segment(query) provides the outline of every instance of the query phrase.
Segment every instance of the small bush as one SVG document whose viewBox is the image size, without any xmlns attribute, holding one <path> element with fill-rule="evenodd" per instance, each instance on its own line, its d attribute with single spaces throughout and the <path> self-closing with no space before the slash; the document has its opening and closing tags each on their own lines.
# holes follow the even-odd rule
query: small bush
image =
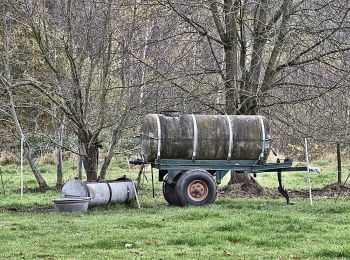
<svg viewBox="0 0 350 260">
<path fill-rule="evenodd" d="M 3 166 L 11 164 L 19 164 L 20 162 L 20 160 L 19 156 L 14 155 L 13 153 L 5 152 L 3 153 L 1 153 L 0 158 L 0 165 Z"/>
<path fill-rule="evenodd" d="M 51 153 L 47 153 L 43 155 L 40 158 L 40 164 L 49 165 L 55 165 L 56 163 L 56 158 L 55 154 Z"/>
</svg>

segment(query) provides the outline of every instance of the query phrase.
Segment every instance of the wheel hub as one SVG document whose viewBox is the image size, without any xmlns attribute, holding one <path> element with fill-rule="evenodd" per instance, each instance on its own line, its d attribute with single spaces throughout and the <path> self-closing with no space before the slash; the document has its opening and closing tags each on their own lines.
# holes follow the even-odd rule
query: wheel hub
<svg viewBox="0 0 350 260">
<path fill-rule="evenodd" d="M 204 181 L 200 180 L 193 180 L 188 186 L 188 190 L 187 188 L 188 195 L 192 200 L 197 201 L 201 201 L 205 199 L 208 195 L 208 187 L 206 183 Z"/>
</svg>

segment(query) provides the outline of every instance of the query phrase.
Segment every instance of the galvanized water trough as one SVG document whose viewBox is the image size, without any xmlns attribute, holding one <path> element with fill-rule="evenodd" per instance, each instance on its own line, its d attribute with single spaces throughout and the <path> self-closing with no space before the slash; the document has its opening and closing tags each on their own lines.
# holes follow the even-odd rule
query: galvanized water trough
<svg viewBox="0 0 350 260">
<path fill-rule="evenodd" d="M 60 198 L 56 199 L 53 201 L 60 212 L 83 212 L 87 211 L 89 202 L 91 198 L 89 197 L 76 197 L 74 198 L 69 197 L 65 198 Z"/>
</svg>

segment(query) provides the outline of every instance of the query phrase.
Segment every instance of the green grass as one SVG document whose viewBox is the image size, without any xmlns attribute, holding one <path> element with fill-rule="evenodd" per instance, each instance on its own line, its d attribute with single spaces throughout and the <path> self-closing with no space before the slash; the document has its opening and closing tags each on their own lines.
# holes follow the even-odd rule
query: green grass
<svg viewBox="0 0 350 260">
<path fill-rule="evenodd" d="M 219 199 L 213 204 L 201 207 L 190 207 L 180 208 L 166 206 L 161 194 L 160 185 L 156 186 L 157 197 L 152 199 L 149 180 L 144 182 L 144 189 L 140 191 L 142 209 L 128 208 L 123 205 L 112 206 L 108 208 L 95 208 L 84 214 L 65 214 L 56 212 L 51 202 L 59 193 L 53 190 L 45 193 L 26 192 L 22 199 L 19 195 L 18 166 L 1 167 L 6 194 L 0 194 L 0 259 L 32 259 L 36 258 L 49 259 L 162 259 L 280 259 L 319 259 L 350 258 L 350 212 L 349 201 L 342 199 L 335 204 L 331 199 L 316 199 L 311 207 L 307 200 L 296 200 L 294 205 L 286 205 L 282 199 L 244 199 L 237 200 Z M 293 174 L 287 173 L 284 181 L 296 188 L 306 188 L 305 174 Z M 265 174 L 258 177 L 258 181 L 270 187 L 277 187 L 276 174 Z M 332 183 L 335 179 L 332 174 L 318 175 L 314 174 L 312 184 Z M 110 179 L 129 173 L 123 168 L 119 168 L 117 164 L 113 164 L 110 170 Z M 46 166 L 45 175 L 50 185 L 54 185 L 54 166 Z M 35 186 L 30 172 L 26 167 L 26 188 Z M 66 179 L 74 178 L 74 171 L 66 167 Z M 330 174 L 334 165 L 327 164 L 323 166 Z M 131 248 L 126 248 L 125 244 L 132 244 Z M 135 171 L 130 175 L 135 178 Z M 17 211 L 9 211 L 15 207 Z"/>
</svg>

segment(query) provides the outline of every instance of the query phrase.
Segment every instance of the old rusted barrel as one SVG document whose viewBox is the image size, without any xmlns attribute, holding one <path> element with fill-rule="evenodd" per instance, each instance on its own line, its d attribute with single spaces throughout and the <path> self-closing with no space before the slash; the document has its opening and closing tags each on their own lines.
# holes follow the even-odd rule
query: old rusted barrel
<svg viewBox="0 0 350 260">
<path fill-rule="evenodd" d="M 265 161 L 270 151 L 270 129 L 269 124 L 266 118 L 260 115 L 254 116 L 232 115 L 181 115 L 178 113 L 165 113 L 163 114 L 149 114 L 144 118 L 141 130 L 141 153 L 145 162 L 151 162 L 157 159 L 182 159 L 215 160 L 260 160 Z"/>
</svg>

